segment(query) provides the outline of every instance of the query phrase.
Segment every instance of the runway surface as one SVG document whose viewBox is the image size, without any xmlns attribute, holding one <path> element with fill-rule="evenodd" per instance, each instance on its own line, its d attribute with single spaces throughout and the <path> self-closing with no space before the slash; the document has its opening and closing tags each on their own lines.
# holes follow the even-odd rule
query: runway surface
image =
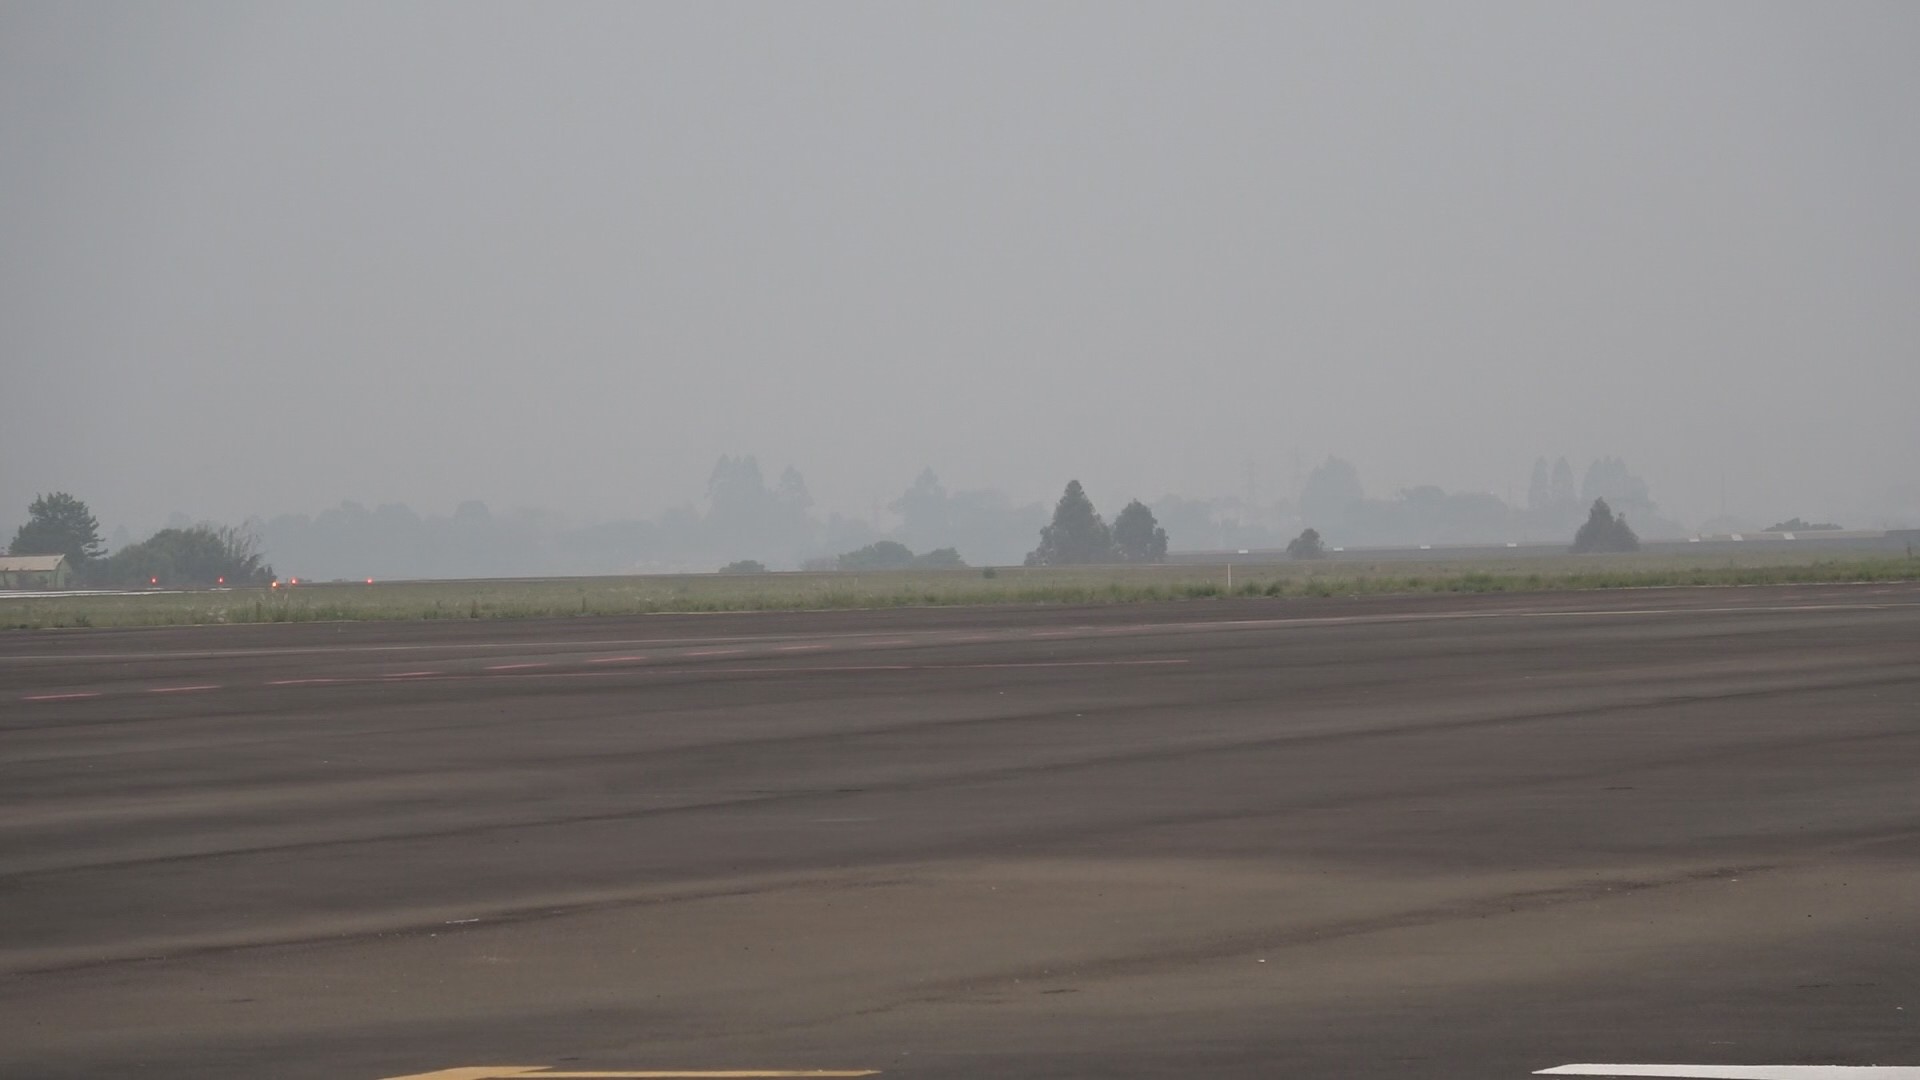
<svg viewBox="0 0 1920 1080">
<path fill-rule="evenodd" d="M 590 619 L 10 633 L 0 641 L 0 1077 L 387 1078 L 486 1065 L 467 1080 L 540 1065 L 576 1075 L 679 1070 L 880 1070 L 885 1077 L 1518 1077 L 1569 1062 L 1920 1065 L 1920 588 L 1896 585 Z"/>
</svg>

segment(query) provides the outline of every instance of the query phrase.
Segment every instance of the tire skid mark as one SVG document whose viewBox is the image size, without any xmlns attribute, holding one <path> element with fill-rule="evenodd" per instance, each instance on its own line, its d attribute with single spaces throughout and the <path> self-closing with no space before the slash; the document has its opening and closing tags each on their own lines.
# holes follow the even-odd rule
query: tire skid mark
<svg viewBox="0 0 1920 1080">
<path fill-rule="evenodd" d="M 813 874 L 775 876 L 771 880 L 670 887 L 637 891 L 598 888 L 582 894 L 527 898 L 500 906 L 476 917 L 446 918 L 472 910 L 467 906 L 417 909 L 395 913 L 393 917 L 356 920 L 354 926 L 296 927 L 280 933 L 212 932 L 198 934 L 159 953 L 146 947 L 114 955 L 87 955 L 82 947 L 68 947 L 64 952 L 15 968 L 0 968 L 10 974 L 32 975 L 92 969 L 159 959 L 176 960 L 250 950 L 321 943 L 334 944 L 392 937 L 416 937 L 450 933 L 449 927 L 487 929 L 604 911 L 734 899 L 826 888 L 841 891 L 892 888 L 915 883 L 914 876 L 886 874 L 848 879 Z"/>
<path fill-rule="evenodd" d="M 937 776 L 868 783 L 853 791 L 819 788 L 763 793 L 677 805 L 565 814 L 530 820 L 481 822 L 387 834 L 336 837 L 88 863 L 0 873 L 0 881 L 25 880 L 108 867 L 163 865 L 364 845 L 494 834 L 605 822 L 628 821 L 864 795 L 909 793 L 1084 771 L 1168 759 L 1195 759 L 1291 745 L 1321 745 L 1550 722 L 1640 710 L 1652 706 L 1762 697 L 1779 691 L 1768 690 L 1710 695 L 1678 695 L 1655 702 L 1624 702 L 1598 706 L 1542 710 L 1490 717 L 1476 716 L 1436 723 L 1415 722 L 1361 731 L 1321 732 L 1120 751 L 1069 760 L 1015 764 Z M 1028 847 L 1094 835 L 1117 835 L 1136 830 L 1200 824 L 1249 816 L 1243 807 L 1229 810 L 1209 809 L 1177 814 L 1160 813 L 1102 822 L 1093 827 L 1070 825 L 1026 835 Z M 1835 737 L 1819 734 L 1731 748 L 1721 746 L 1661 759 L 1661 766 L 1777 752 L 1791 747 L 1913 739 L 1913 732 L 1892 730 Z M 1473 782 L 1481 790 L 1516 789 L 1609 777 L 1621 771 L 1617 766 Z M 1296 814 L 1382 800 L 1380 793 L 1345 793 L 1286 806 L 1275 813 Z M 732 746 L 844 741 L 845 732 L 770 739 L 746 739 L 717 745 Z M 1458 792 L 1460 784 L 1452 780 L 1396 790 L 1391 799 L 1425 798 Z M 971 854 L 979 841 L 965 838 L 926 850 Z M 1032 716 L 958 720 L 951 724 L 1032 723 Z M 1809 693 L 1836 688 L 1823 684 L 1799 689 Z"/>
<path fill-rule="evenodd" d="M 1686 870 L 1655 876 L 1591 880 L 1561 886 L 1466 897 L 1405 910 L 1284 930 L 1249 931 L 1231 936 L 1075 963 L 1071 976 L 1077 981 L 1147 975 L 1163 969 L 1226 960 L 1254 953 L 1267 954 L 1359 936 L 1557 908 L 1781 870 L 1780 864 L 1741 864 Z M 1033 966 L 937 982 L 913 998 L 862 1012 L 880 1012 L 906 1005 L 939 1003 L 958 995 L 978 994 L 985 986 L 1058 982 L 1061 974 L 1052 967 Z"/>
</svg>

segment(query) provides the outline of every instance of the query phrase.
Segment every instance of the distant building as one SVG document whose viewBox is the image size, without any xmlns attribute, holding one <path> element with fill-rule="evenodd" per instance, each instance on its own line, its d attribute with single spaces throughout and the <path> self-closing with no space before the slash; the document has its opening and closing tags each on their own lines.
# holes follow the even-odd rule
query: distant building
<svg viewBox="0 0 1920 1080">
<path fill-rule="evenodd" d="M 13 589 L 65 589 L 71 586 L 72 570 L 66 555 L 0 556 L 0 588 Z"/>
</svg>

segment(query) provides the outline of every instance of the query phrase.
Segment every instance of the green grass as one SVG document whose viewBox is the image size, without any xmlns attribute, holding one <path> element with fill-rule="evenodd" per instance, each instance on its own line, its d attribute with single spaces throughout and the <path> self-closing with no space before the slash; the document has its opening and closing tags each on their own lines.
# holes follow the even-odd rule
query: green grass
<svg viewBox="0 0 1920 1080">
<path fill-rule="evenodd" d="M 1743 555 L 1738 557 L 1666 555 L 1532 557 L 1495 560 L 1366 563 L 1355 561 L 1234 566 L 1230 592 L 1224 565 L 998 569 L 990 576 L 978 569 L 842 573 L 716 574 L 475 581 L 305 584 L 286 590 L 245 589 L 141 595 L 0 599 L 0 627 L 21 629 L 316 621 L 523 618 L 687 612 L 872 608 L 1009 603 L 1110 603 L 1219 597 L 1294 597 L 1454 592 L 1472 593 L 1671 586 L 1707 586 L 1920 580 L 1920 560 L 1892 558 L 1785 561 L 1779 555 Z"/>
</svg>

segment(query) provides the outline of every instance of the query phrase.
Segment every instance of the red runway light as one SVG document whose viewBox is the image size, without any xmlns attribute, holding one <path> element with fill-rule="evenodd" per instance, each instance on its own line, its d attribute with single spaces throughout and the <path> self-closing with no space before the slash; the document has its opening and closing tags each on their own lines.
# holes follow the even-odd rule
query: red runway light
<svg viewBox="0 0 1920 1080">
<path fill-rule="evenodd" d="M 158 580 L 156 575 L 155 577 L 150 577 L 150 584 L 157 585 Z"/>
<path fill-rule="evenodd" d="M 366 579 L 366 584 L 370 585 L 374 584 L 374 579 L 370 577 Z"/>
</svg>

